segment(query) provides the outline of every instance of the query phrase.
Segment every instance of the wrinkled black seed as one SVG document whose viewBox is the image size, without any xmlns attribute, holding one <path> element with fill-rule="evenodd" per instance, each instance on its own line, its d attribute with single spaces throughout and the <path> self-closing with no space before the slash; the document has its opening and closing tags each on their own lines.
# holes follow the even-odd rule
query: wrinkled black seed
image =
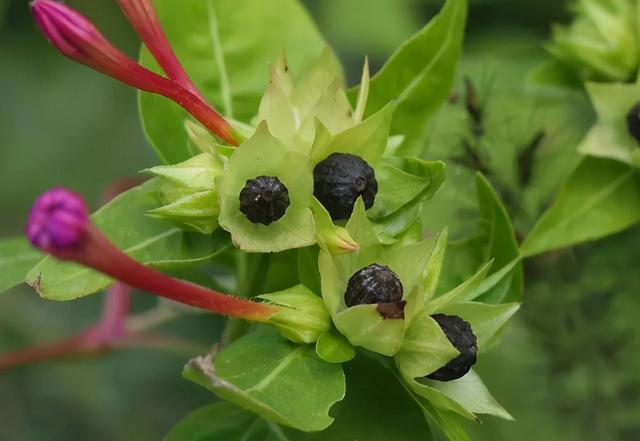
<svg viewBox="0 0 640 441">
<path fill-rule="evenodd" d="M 630 109 L 627 115 L 627 127 L 630 134 L 640 143 L 640 102 L 638 102 Z"/>
<path fill-rule="evenodd" d="M 378 189 L 378 184 L 376 180 L 374 170 L 361 157 L 343 153 L 333 153 L 314 167 L 314 195 L 328 211 L 333 220 L 348 219 L 352 213 L 354 205 L 358 197 L 362 196 L 367 209 L 373 205 Z"/>
<path fill-rule="evenodd" d="M 390 304 L 402 301 L 403 289 L 402 284 L 394 272 L 386 266 L 377 264 L 372 264 L 359 270 L 350 277 L 344 297 L 346 305 L 350 307 L 362 304 Z M 404 309 L 404 305 L 402 305 L 402 310 Z"/>
<path fill-rule="evenodd" d="M 469 372 L 472 366 L 476 363 L 477 357 L 477 340 L 469 323 L 457 316 L 451 316 L 443 314 L 435 314 L 431 316 L 439 325 L 449 340 L 460 353 L 457 357 L 450 361 L 444 366 L 427 376 L 428 378 L 441 381 L 451 381 L 462 377 Z"/>
<path fill-rule="evenodd" d="M 280 219 L 285 213 L 290 203 L 289 195 L 287 187 L 276 177 L 272 176 L 259 176 L 254 179 L 248 180 L 239 195 L 240 209 L 252 223 L 259 223 L 267 225 Z"/>
</svg>

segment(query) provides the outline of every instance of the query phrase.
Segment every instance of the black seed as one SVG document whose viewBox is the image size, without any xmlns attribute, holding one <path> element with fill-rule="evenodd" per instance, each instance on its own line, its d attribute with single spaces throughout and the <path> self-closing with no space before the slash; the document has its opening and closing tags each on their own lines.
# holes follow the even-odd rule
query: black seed
<svg viewBox="0 0 640 441">
<path fill-rule="evenodd" d="M 333 153 L 314 167 L 314 195 L 328 211 L 333 220 L 348 219 L 352 213 L 354 205 L 358 197 L 362 196 L 367 209 L 373 205 L 378 189 L 374 171 L 363 159 L 355 155 L 340 153 Z"/>
<path fill-rule="evenodd" d="M 248 180 L 239 195 L 240 209 L 252 223 L 259 223 L 267 225 L 278 220 L 285 214 L 286 210 L 290 204 L 290 201 L 287 187 L 276 177 L 272 176 L 259 176 L 254 179 Z"/>
<path fill-rule="evenodd" d="M 450 361 L 444 366 L 427 376 L 427 378 L 442 381 L 451 381 L 462 377 L 469 372 L 472 366 L 476 363 L 477 357 L 477 340 L 469 323 L 457 316 L 451 316 L 443 314 L 435 314 L 431 316 L 439 325 L 449 340 L 460 353 L 457 357 Z"/>
<path fill-rule="evenodd" d="M 638 102 L 630 109 L 627 115 L 627 127 L 630 134 L 640 143 L 640 102 Z"/>
<path fill-rule="evenodd" d="M 402 301 L 403 287 L 400 281 L 394 272 L 386 266 L 377 264 L 372 264 L 359 270 L 350 277 L 344 297 L 346 305 L 350 307 L 362 304 L 383 304 L 398 303 Z"/>
</svg>

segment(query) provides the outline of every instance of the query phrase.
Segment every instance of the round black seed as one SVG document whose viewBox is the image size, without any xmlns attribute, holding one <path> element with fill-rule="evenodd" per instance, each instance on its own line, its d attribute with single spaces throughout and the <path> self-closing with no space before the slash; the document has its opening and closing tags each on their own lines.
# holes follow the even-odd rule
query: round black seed
<svg viewBox="0 0 640 441">
<path fill-rule="evenodd" d="M 328 211 L 333 220 L 348 219 L 353 211 L 353 207 L 358 197 L 362 196 L 367 209 L 373 205 L 378 189 L 374 171 L 361 157 L 343 153 L 333 153 L 314 167 L 314 195 Z"/>
<path fill-rule="evenodd" d="M 372 264 L 359 270 L 350 277 L 344 297 L 346 305 L 349 307 L 364 304 L 382 304 L 398 302 L 402 301 L 403 289 L 402 284 L 394 272 L 386 266 L 377 264 Z"/>
<path fill-rule="evenodd" d="M 248 180 L 239 195 L 240 209 L 252 223 L 259 223 L 267 225 L 278 220 L 285 214 L 286 210 L 290 204 L 288 189 L 277 177 L 271 176 L 259 176 L 254 179 Z"/>
<path fill-rule="evenodd" d="M 627 114 L 627 127 L 630 134 L 640 143 L 640 101 L 631 108 Z"/>
<path fill-rule="evenodd" d="M 435 314 L 431 316 L 439 325 L 449 340 L 460 353 L 457 357 L 450 361 L 444 366 L 427 376 L 428 378 L 441 381 L 451 381 L 462 377 L 469 372 L 472 366 L 476 363 L 477 357 L 477 340 L 469 323 L 457 316 L 451 316 L 443 314 Z"/>
</svg>

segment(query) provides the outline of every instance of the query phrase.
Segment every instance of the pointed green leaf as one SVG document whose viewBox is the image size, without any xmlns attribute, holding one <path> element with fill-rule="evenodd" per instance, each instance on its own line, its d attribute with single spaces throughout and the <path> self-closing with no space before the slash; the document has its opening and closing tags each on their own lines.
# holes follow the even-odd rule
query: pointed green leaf
<svg viewBox="0 0 640 441">
<path fill-rule="evenodd" d="M 425 306 L 425 310 L 431 314 L 432 313 L 441 312 L 442 308 L 446 307 L 447 305 L 462 301 L 468 300 L 470 293 L 473 293 L 474 289 L 479 286 L 482 281 L 485 280 L 486 276 L 492 265 L 493 261 L 490 261 L 479 269 L 478 272 L 455 288 L 431 301 Z"/>
<path fill-rule="evenodd" d="M 392 128 L 392 134 L 401 134 L 408 135 L 402 152 L 420 155 L 423 149 L 415 143 L 422 137 L 428 120 L 446 99 L 451 88 L 462 47 L 467 10 L 467 0 L 447 0 L 441 11 L 421 30 L 400 46 L 383 67 L 371 80 L 366 115 L 370 115 L 391 101 L 395 101 L 397 108 Z"/>
<path fill-rule="evenodd" d="M 625 229 L 640 220 L 640 177 L 637 170 L 625 164 L 616 161 L 590 157 L 586 157 L 572 174 L 552 205 L 529 233 L 521 247 L 522 255 L 531 256 L 591 240 L 595 240 Z"/>
</svg>

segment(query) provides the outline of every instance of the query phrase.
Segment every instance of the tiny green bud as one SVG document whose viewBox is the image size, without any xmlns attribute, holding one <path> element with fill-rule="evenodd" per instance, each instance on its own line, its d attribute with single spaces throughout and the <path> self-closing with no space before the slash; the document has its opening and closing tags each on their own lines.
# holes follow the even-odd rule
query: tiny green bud
<svg viewBox="0 0 640 441">
<path fill-rule="evenodd" d="M 172 221 L 185 228 L 208 234 L 217 229 L 219 209 L 215 180 L 222 170 L 222 164 L 211 154 L 205 153 L 178 164 L 154 167 L 144 171 L 157 177 L 159 184 L 156 195 L 162 206 L 148 212 L 150 216 Z"/>
<path fill-rule="evenodd" d="M 289 193 L 287 188 L 276 176 L 259 176 L 247 181 L 239 196 L 240 204 L 240 211 L 253 223 L 260 223 L 264 225 L 269 225 L 282 217 L 285 213 L 290 204 Z"/>
<path fill-rule="evenodd" d="M 477 339 L 473 332 L 470 324 L 457 316 L 452 316 L 439 313 L 431 316 L 438 324 L 450 342 L 461 354 L 450 361 L 444 366 L 427 376 L 428 378 L 440 381 L 451 381 L 462 377 L 468 373 L 471 368 L 477 361 Z"/>
<path fill-rule="evenodd" d="M 268 321 L 277 327 L 284 337 L 294 342 L 307 344 L 315 342 L 321 335 L 329 330 L 331 325 L 331 318 L 322 299 L 303 285 L 298 285 L 286 290 L 258 296 L 257 298 L 282 307 L 280 311 L 270 317 Z"/>
<path fill-rule="evenodd" d="M 355 155 L 342 153 L 333 153 L 316 165 L 313 172 L 314 178 L 314 195 L 327 210 L 333 220 L 348 219 L 352 213 L 355 202 L 361 196 L 367 209 L 373 206 L 378 189 L 378 184 L 376 180 L 374 171 L 368 163 L 360 157 Z"/>
<path fill-rule="evenodd" d="M 626 121 L 628 130 L 631 135 L 635 139 L 640 143 L 640 102 L 638 102 L 630 109 L 627 115 Z"/>
</svg>

